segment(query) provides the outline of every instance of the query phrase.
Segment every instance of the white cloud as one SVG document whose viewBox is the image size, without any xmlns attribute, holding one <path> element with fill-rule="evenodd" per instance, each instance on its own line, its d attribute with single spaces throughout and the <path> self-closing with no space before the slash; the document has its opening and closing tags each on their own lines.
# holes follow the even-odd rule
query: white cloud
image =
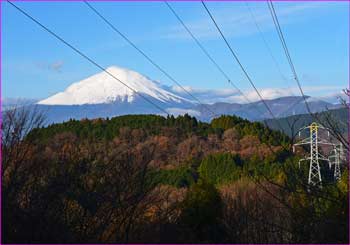
<svg viewBox="0 0 350 245">
<path fill-rule="evenodd" d="M 291 96 L 294 94 L 293 89 L 285 88 L 266 88 L 264 89 L 258 89 L 259 93 L 263 99 L 268 100 L 278 98 L 280 97 Z M 235 96 L 230 97 L 231 102 L 242 103 L 247 103 L 246 97 L 247 99 L 252 102 L 259 101 L 260 99 L 259 95 L 257 94 L 255 90 L 251 90 L 249 91 L 244 92 L 245 96 L 245 98 L 243 95 Z"/>
<path fill-rule="evenodd" d="M 231 89 L 209 89 L 195 88 L 188 86 L 184 88 L 193 95 L 204 103 L 226 102 L 231 103 L 248 103 L 247 99 L 251 102 L 259 101 L 260 99 L 257 93 L 253 90 L 242 91 L 244 96 L 240 94 L 237 90 Z M 338 101 L 337 97 L 341 95 L 342 86 L 304 86 L 303 89 L 304 94 L 313 96 L 315 99 L 319 99 L 324 100 L 331 103 Z M 290 87 L 288 88 L 263 88 L 258 90 L 263 99 L 269 100 L 274 99 L 281 97 L 292 96 L 302 96 L 298 87 Z M 168 88 L 173 92 L 179 95 L 187 98 L 187 94 L 179 87 L 174 86 Z M 320 93 L 323 95 L 316 96 L 312 95 L 315 93 Z"/>
<path fill-rule="evenodd" d="M 192 116 L 200 116 L 201 114 L 200 112 L 195 110 L 189 109 L 173 108 L 167 108 L 166 110 L 168 113 L 173 115 L 176 116 L 187 114 L 191 115 Z"/>
<path fill-rule="evenodd" d="M 310 98 L 310 99 L 326 101 L 326 102 L 334 104 L 339 104 L 343 102 L 341 101 L 348 101 L 348 99 L 347 94 L 346 96 L 344 92 L 336 92 L 338 93 L 333 93 L 326 95 L 315 97 Z"/>
<path fill-rule="evenodd" d="M 338 97 L 341 96 L 341 86 L 306 86 L 302 87 L 303 91 L 306 96 L 312 96 L 312 99 L 319 100 L 323 100 L 332 103 L 338 103 L 339 100 Z M 266 88 L 258 90 L 261 95 L 263 99 L 269 100 L 287 96 L 302 96 L 298 87 L 293 87 L 291 88 Z M 247 98 L 251 101 L 259 101 L 260 97 L 258 95 L 254 90 L 249 91 L 243 92 Z M 230 97 L 230 101 L 240 103 L 246 103 L 245 98 L 241 95 L 239 96 L 234 96 Z M 323 95 L 317 96 L 311 95 L 316 92 L 324 92 Z M 344 95 L 341 97 L 344 98 Z"/>
<path fill-rule="evenodd" d="M 64 63 L 63 61 L 59 60 L 60 61 L 56 61 L 51 64 L 49 64 L 49 69 L 52 70 L 56 71 L 57 72 L 61 72 L 61 68 L 63 67 Z"/>
<path fill-rule="evenodd" d="M 56 60 L 58 61 L 50 62 L 39 62 L 35 63 L 35 66 L 41 70 L 49 71 L 60 72 L 62 71 L 62 67 L 64 66 L 64 62 L 61 60 Z"/>
<path fill-rule="evenodd" d="M 174 86 L 170 88 L 173 90 L 173 91 L 181 94 L 181 93 L 185 93 L 184 89 L 189 92 L 193 92 L 193 88 L 189 86 L 182 86 L 182 88 L 179 86 Z"/>
<path fill-rule="evenodd" d="M 210 89 L 196 88 L 189 86 L 183 86 L 186 91 L 187 91 L 197 98 L 205 103 L 225 102 L 230 97 L 238 94 L 238 91 L 234 89 Z M 171 91 L 181 96 L 189 99 L 193 99 L 181 88 L 177 86 L 172 86 L 174 87 L 168 87 Z"/>
<path fill-rule="evenodd" d="M 344 87 L 342 86 L 323 85 L 319 86 L 302 86 L 304 92 L 305 91 L 306 93 L 319 92 L 326 92 L 328 93 L 332 91 L 332 92 L 337 91 L 341 91 Z"/>
</svg>

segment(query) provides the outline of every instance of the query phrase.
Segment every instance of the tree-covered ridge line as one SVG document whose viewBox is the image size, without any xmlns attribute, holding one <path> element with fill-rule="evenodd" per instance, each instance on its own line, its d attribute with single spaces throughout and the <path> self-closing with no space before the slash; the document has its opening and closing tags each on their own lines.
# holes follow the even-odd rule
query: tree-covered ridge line
<svg viewBox="0 0 350 245">
<path fill-rule="evenodd" d="M 110 140 L 120 135 L 120 128 L 127 128 L 131 130 L 136 129 L 142 129 L 148 135 L 163 135 L 167 129 L 171 128 L 177 130 L 178 137 L 183 137 L 191 135 L 206 136 L 210 134 L 221 134 L 226 130 L 230 128 L 236 128 L 241 137 L 245 135 L 250 135 L 257 136 L 262 143 L 268 143 L 276 146 L 288 142 L 288 137 L 282 133 L 272 130 L 258 122 L 253 122 L 234 116 L 223 116 L 214 119 L 209 123 L 199 121 L 194 117 L 186 115 L 177 117 L 171 116 L 165 117 L 157 115 L 128 115 L 111 118 L 102 119 L 102 118 L 90 120 L 87 119 L 79 120 L 72 119 L 63 123 L 52 124 L 46 127 L 33 130 L 29 136 L 40 138 L 40 140 L 46 140 L 56 134 L 64 132 L 72 132 L 79 138 L 86 138 L 90 137 L 98 139 Z"/>
</svg>

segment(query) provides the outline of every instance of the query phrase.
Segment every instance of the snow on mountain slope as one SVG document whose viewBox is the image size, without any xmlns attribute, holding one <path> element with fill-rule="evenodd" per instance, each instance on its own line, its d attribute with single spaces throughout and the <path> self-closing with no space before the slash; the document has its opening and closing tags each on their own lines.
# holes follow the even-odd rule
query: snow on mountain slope
<svg viewBox="0 0 350 245">
<path fill-rule="evenodd" d="M 110 103 L 112 102 L 119 101 L 132 103 L 137 96 L 137 93 L 128 88 L 105 72 L 101 72 L 71 85 L 63 92 L 58 93 L 46 99 L 39 101 L 38 104 L 45 105 L 73 105 L 96 104 Z M 155 82 L 134 71 L 115 66 L 112 66 L 105 70 L 107 71 L 127 85 L 139 93 L 153 97 L 153 98 L 165 103 L 182 103 L 184 102 L 189 103 L 190 101 L 163 89 Z"/>
</svg>

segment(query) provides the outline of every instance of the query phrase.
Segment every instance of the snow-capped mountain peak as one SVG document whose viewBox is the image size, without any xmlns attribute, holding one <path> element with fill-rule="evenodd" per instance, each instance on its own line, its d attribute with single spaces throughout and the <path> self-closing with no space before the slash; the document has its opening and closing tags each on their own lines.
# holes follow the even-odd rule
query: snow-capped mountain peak
<svg viewBox="0 0 350 245">
<path fill-rule="evenodd" d="M 131 103 L 135 100 L 138 94 L 137 93 L 152 97 L 152 98 L 165 103 L 176 103 L 189 102 L 188 100 L 163 89 L 157 82 L 153 81 L 137 72 L 127 69 L 115 66 L 111 66 L 104 71 L 78 82 L 72 84 L 64 91 L 56 94 L 46 99 L 39 101 L 38 104 L 49 105 L 72 105 L 95 104 L 111 103 L 117 101 L 127 102 Z M 131 88 L 126 87 L 124 84 L 125 84 Z"/>
</svg>

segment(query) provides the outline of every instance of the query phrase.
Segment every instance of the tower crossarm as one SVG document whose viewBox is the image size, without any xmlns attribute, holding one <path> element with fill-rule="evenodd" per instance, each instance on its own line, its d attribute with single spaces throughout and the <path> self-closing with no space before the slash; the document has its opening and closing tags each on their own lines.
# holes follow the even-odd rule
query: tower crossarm
<svg viewBox="0 0 350 245">
<path fill-rule="evenodd" d="M 321 140 L 316 143 L 324 145 L 336 146 L 334 145 L 336 144 L 328 142 L 325 140 Z"/>
<path fill-rule="evenodd" d="M 318 153 L 319 155 L 318 159 L 328 161 L 328 158 L 327 158 L 320 153 Z"/>
<path fill-rule="evenodd" d="M 304 139 L 299 142 L 294 144 L 294 146 L 303 145 L 309 145 L 310 143 L 310 138 L 306 138 L 308 139 Z"/>
</svg>

